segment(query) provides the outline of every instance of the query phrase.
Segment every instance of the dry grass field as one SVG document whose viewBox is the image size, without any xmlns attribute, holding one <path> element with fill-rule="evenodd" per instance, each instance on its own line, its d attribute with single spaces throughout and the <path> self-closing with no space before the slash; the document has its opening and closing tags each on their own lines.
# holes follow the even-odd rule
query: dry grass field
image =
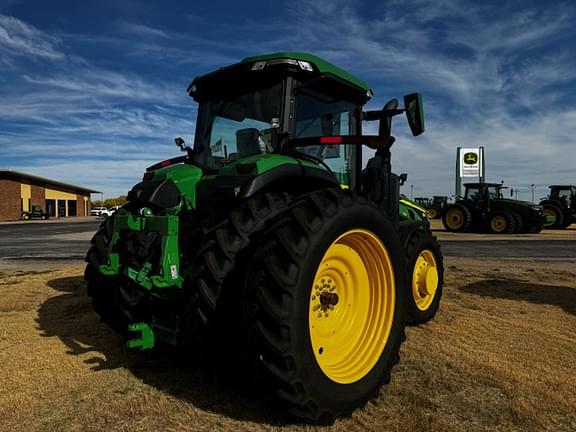
<svg viewBox="0 0 576 432">
<path fill-rule="evenodd" d="M 409 328 L 399 364 L 394 370 L 391 384 L 383 388 L 380 397 L 348 418 L 338 420 L 328 431 L 576 431 L 576 260 L 465 259 L 448 257 L 446 261 L 446 287 L 441 309 L 435 320 L 419 328 Z M 299 431 L 323 429 L 298 423 L 278 410 L 264 395 L 248 383 L 223 380 L 204 372 L 189 359 L 174 360 L 171 355 L 152 355 L 127 351 L 119 338 L 100 323 L 86 297 L 82 277 L 83 265 L 58 264 L 47 267 L 0 267 L 0 431 L 211 431 L 226 430 L 263 431 L 276 430 Z"/>
</svg>

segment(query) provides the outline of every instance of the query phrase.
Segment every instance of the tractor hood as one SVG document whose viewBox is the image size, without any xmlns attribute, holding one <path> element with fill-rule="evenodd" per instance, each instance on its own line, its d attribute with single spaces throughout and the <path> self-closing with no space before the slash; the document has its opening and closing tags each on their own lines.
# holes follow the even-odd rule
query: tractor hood
<svg viewBox="0 0 576 432">
<path fill-rule="evenodd" d="M 498 201 L 512 205 L 519 205 L 527 207 L 537 206 L 537 204 L 532 203 L 528 201 L 516 200 L 512 199 L 508 199 L 504 198 L 505 199 L 501 199 Z"/>
<path fill-rule="evenodd" d="M 195 207 L 196 185 L 202 177 L 203 173 L 199 167 L 187 164 L 177 164 L 147 172 L 144 176 L 143 181 L 134 186 L 127 196 L 128 201 L 152 204 L 163 209 L 175 207 L 180 203 L 181 196 L 185 196 L 190 206 Z"/>
</svg>

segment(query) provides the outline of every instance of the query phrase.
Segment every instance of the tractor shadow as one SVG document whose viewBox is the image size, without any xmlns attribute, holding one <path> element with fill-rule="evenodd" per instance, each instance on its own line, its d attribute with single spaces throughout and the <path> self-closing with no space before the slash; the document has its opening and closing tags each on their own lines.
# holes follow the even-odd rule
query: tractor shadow
<svg viewBox="0 0 576 432">
<path fill-rule="evenodd" d="M 461 291 L 486 297 L 526 301 L 540 305 L 551 305 L 559 307 L 569 314 L 576 315 L 576 288 L 566 286 L 548 285 L 535 283 L 512 279 L 500 278 L 493 278 L 472 283 L 460 288 Z"/>
<path fill-rule="evenodd" d="M 225 357 L 215 359 L 204 354 L 208 349 L 203 345 L 194 346 L 194 352 L 180 350 L 165 346 L 152 350 L 139 352 L 126 348 L 124 338 L 111 331 L 94 312 L 82 276 L 52 279 L 47 282 L 48 286 L 62 293 L 48 299 L 39 307 L 37 323 L 43 337 L 58 337 L 66 346 L 67 355 L 89 357 L 83 360 L 94 371 L 122 368 L 129 370 L 137 379 L 170 395 L 185 400 L 200 409 L 237 420 L 246 420 L 277 427 L 300 423 L 284 411 L 269 395 L 251 372 L 241 368 L 240 352 L 227 352 Z"/>
</svg>

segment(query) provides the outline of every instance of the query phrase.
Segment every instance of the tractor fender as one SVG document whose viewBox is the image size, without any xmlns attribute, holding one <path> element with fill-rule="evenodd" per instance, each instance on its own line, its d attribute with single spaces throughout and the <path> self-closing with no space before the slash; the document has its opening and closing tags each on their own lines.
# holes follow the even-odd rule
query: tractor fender
<svg viewBox="0 0 576 432">
<path fill-rule="evenodd" d="M 267 171 L 262 174 L 255 177 L 243 185 L 237 196 L 240 199 L 246 199 L 262 191 L 273 191 L 276 189 L 298 195 L 320 189 L 341 186 L 333 174 L 324 169 L 310 167 L 302 165 L 290 164 L 280 166 Z"/>
</svg>

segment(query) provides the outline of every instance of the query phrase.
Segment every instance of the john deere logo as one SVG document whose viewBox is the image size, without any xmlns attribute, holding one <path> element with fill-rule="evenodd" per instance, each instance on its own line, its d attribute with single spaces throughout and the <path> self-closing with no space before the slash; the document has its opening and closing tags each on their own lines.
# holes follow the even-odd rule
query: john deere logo
<svg viewBox="0 0 576 432">
<path fill-rule="evenodd" d="M 472 152 L 469 152 L 464 154 L 464 163 L 470 165 L 475 165 L 478 161 L 478 156 L 477 154 Z"/>
</svg>

